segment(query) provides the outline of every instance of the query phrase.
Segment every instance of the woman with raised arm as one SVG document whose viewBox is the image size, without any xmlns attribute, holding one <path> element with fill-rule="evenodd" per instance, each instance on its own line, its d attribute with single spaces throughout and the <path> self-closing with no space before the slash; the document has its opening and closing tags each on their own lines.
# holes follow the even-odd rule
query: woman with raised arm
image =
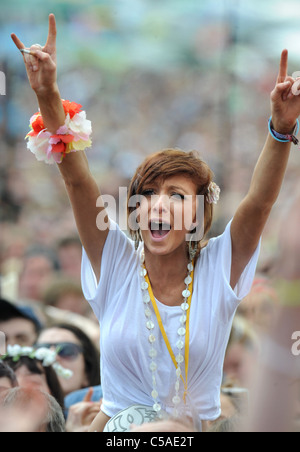
<svg viewBox="0 0 300 452">
<path fill-rule="evenodd" d="M 97 185 L 90 173 L 84 152 L 74 152 L 90 145 L 85 113 L 61 100 L 56 79 L 56 27 L 54 15 L 49 16 L 49 39 L 44 47 L 36 45 L 28 48 L 13 34 L 13 40 L 23 55 L 30 83 L 37 96 L 40 112 L 31 119 L 32 130 L 28 137 L 29 147 L 40 159 L 57 161 L 69 195 L 83 246 L 82 281 L 84 292 L 100 322 L 101 330 L 101 372 L 103 391 L 103 402 L 101 410 L 90 431 L 126 431 L 131 423 L 138 424 L 168 414 L 178 417 L 184 414 L 201 421 L 215 420 L 220 414 L 220 389 L 224 356 L 235 312 L 240 302 L 250 291 L 258 259 L 260 240 L 264 227 L 280 191 L 288 162 L 292 141 L 296 143 L 295 133 L 300 112 L 300 98 L 292 93 L 293 79 L 287 75 L 288 55 L 286 50 L 282 54 L 279 76 L 274 90 L 271 95 L 272 113 L 267 140 L 255 169 L 249 191 L 223 234 L 205 243 L 195 232 L 201 230 L 198 212 L 202 204 L 204 215 L 203 226 L 204 236 L 209 230 L 212 222 L 213 204 L 218 201 L 219 191 L 209 167 L 193 153 L 167 150 L 152 155 L 137 169 L 129 188 L 128 205 L 129 229 L 133 240 L 129 239 L 112 220 L 108 219 Z M 40 157 L 41 148 L 45 155 Z"/>
<path fill-rule="evenodd" d="M 96 208 L 96 202 L 100 195 L 99 189 L 90 172 L 86 157 L 84 152 L 73 152 L 58 165 L 65 183 L 72 205 L 82 243 L 95 270 L 98 280 L 100 276 L 101 254 L 109 230 L 102 232 L 97 229 L 95 219 L 102 207 Z M 56 34 L 57 34 L 55 17 L 52 13 L 49 17 L 49 32 L 47 41 L 45 46 L 35 45 L 28 50 L 14 33 L 12 39 L 23 55 L 30 84 L 36 94 L 45 129 L 54 135 L 65 123 L 66 115 L 57 84 L 56 55 Z"/>
</svg>

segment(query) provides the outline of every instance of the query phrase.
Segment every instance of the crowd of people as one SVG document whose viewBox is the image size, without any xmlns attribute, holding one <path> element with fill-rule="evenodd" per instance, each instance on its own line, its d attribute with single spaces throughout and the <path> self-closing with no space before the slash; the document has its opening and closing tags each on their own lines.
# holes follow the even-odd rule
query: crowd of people
<svg viewBox="0 0 300 452">
<path fill-rule="evenodd" d="M 74 237 L 59 242 L 57 248 L 49 250 L 41 249 L 13 257 L 13 268 L 22 268 L 17 279 L 12 278 L 10 285 L 19 284 L 12 290 L 19 295 L 15 300 L 0 299 L 0 331 L 4 332 L 6 339 L 6 348 L 11 352 L 0 362 L 0 431 L 87 432 L 101 407 L 102 392 L 101 388 L 99 340 L 100 333 L 99 326 L 80 289 L 79 272 L 81 261 L 81 247 Z M 253 384 L 253 370 L 258 368 L 265 338 L 273 331 L 281 307 L 280 296 L 297 301 L 299 293 L 297 270 L 298 264 L 297 251 L 289 253 L 289 274 L 284 265 L 279 272 L 277 265 L 271 270 L 259 269 L 251 292 L 241 305 L 235 318 L 225 358 L 223 384 L 221 393 L 222 417 L 209 425 L 208 431 L 215 432 L 244 431 L 251 427 L 249 417 L 256 388 Z M 52 366 L 43 365 L 43 360 L 30 356 L 30 349 L 56 350 L 56 362 L 73 373 L 71 379 L 56 373 Z M 133 428 L 133 431 L 196 431 L 197 426 L 191 424 L 185 419 L 180 423 L 166 419 L 162 425 Z M 288 429 L 299 431 L 300 401 L 297 392 L 289 413 Z M 289 291 L 282 294 L 277 277 L 289 280 Z M 269 399 L 270 405 L 265 408 L 265 416 L 272 416 L 272 404 Z M 8 257 L 2 259 L 2 266 L 12 265 Z M 288 226 L 292 230 L 296 228 L 297 222 Z M 22 415 L 24 408 L 28 414 L 25 419 Z M 280 327 L 284 333 L 284 325 L 279 321 Z M 285 334 L 290 333 L 289 326 Z M 296 249 L 298 242 L 293 242 Z M 278 425 L 279 430 L 285 426 Z"/>
</svg>

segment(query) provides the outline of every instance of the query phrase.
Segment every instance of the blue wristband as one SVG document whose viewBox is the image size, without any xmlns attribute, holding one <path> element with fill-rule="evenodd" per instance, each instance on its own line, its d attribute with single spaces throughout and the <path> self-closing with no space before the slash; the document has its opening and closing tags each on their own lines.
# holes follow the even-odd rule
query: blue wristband
<svg viewBox="0 0 300 452">
<path fill-rule="evenodd" d="M 296 144 L 294 145 L 299 145 L 299 141 L 296 137 L 296 136 L 299 132 L 300 124 L 299 125 L 299 121 L 297 118 L 297 123 L 294 130 L 292 134 L 290 136 L 289 134 L 285 135 L 279 133 L 274 130 L 272 122 L 272 117 L 270 117 L 269 122 L 269 131 L 273 138 L 277 141 L 282 143 L 286 143 L 290 142 Z"/>
</svg>

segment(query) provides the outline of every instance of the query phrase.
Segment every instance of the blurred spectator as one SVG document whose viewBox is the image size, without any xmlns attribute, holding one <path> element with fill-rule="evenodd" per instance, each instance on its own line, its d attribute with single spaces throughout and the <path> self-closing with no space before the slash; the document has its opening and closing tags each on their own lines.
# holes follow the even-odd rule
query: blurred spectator
<svg viewBox="0 0 300 452">
<path fill-rule="evenodd" d="M 23 346 L 31 346 L 35 343 L 42 326 L 40 321 L 31 307 L 16 305 L 0 298 L 0 329 L 5 335 L 7 344 L 13 345 L 17 344 Z"/>
<path fill-rule="evenodd" d="M 300 221 L 300 196 L 298 196 L 292 203 L 288 210 L 282 215 L 279 237 L 279 253 L 278 257 L 275 261 L 272 271 L 272 276 L 276 278 L 279 275 L 287 280 L 300 280 L 300 261 L 299 257 L 300 253 L 299 227 Z M 299 258 L 295 258 L 296 255 Z"/>
<path fill-rule="evenodd" d="M 39 347 L 55 348 L 59 347 L 58 360 L 62 366 L 73 371 L 73 377 L 67 380 L 60 378 L 60 382 L 64 392 L 65 396 L 77 390 L 89 387 L 100 385 L 100 356 L 98 351 L 87 335 L 81 330 L 74 326 L 66 324 L 62 324 L 43 330 L 39 336 L 38 341 Z"/>
<path fill-rule="evenodd" d="M 278 295 L 267 278 L 259 278 L 258 275 L 254 282 L 250 293 L 241 304 L 238 309 L 238 314 L 248 320 L 249 322 L 258 333 L 262 333 L 269 330 L 274 320 L 276 308 L 278 301 Z"/>
<path fill-rule="evenodd" d="M 15 374 L 11 368 L 5 363 L 1 361 L 0 362 L 0 391 L 11 389 L 18 386 L 18 382 Z"/>
<path fill-rule="evenodd" d="M 244 428 L 243 419 L 241 416 L 236 414 L 237 415 L 235 415 L 231 417 L 221 419 L 214 423 L 213 423 L 211 427 L 209 428 L 208 433 L 236 433 L 243 432 Z"/>
<path fill-rule="evenodd" d="M 231 420 L 235 419 L 242 418 L 248 413 L 249 398 L 249 391 L 244 388 L 225 386 L 223 386 L 221 390 L 221 406 L 222 412 L 220 417 L 214 421 L 207 423 L 207 431 L 212 432 L 223 431 L 223 428 L 227 429 L 231 428 Z"/>
<path fill-rule="evenodd" d="M 91 314 L 91 318 L 84 316 L 68 311 L 64 311 L 60 309 L 50 306 L 46 306 L 42 305 L 42 311 L 46 318 L 45 326 L 50 327 L 67 322 L 71 325 L 73 325 L 77 327 L 85 333 L 90 339 L 95 347 L 99 350 L 100 334 L 100 330 L 99 323 L 93 313 Z"/>
<path fill-rule="evenodd" d="M 59 380 L 59 378 L 52 366 L 44 366 L 40 360 L 31 358 L 27 356 L 22 356 L 17 361 L 13 358 L 5 358 L 5 362 L 15 373 L 19 386 L 23 388 L 28 388 L 34 390 L 39 390 L 45 393 L 50 394 L 54 397 L 63 410 L 64 408 L 64 395 Z"/>
<path fill-rule="evenodd" d="M 88 432 L 91 424 L 99 413 L 102 403 L 102 390 L 100 397 L 99 388 L 90 388 L 87 390 L 75 392 L 77 398 L 81 392 L 80 402 L 75 402 L 73 397 L 73 403 L 71 403 L 68 410 L 68 414 L 67 418 L 66 427 L 67 432 Z M 72 394 L 66 398 L 71 402 Z M 86 394 L 82 397 L 83 392 Z M 96 395 L 97 398 L 93 400 Z"/>
<path fill-rule="evenodd" d="M 32 388 L 22 388 L 18 387 L 3 393 L 0 399 L 0 431 L 5 432 L 29 432 L 36 433 L 41 432 L 48 433 L 65 432 L 65 422 L 62 410 L 55 398 L 48 394 Z"/>
<path fill-rule="evenodd" d="M 61 271 L 62 271 L 63 275 L 68 276 L 80 282 L 81 274 L 82 246 L 79 237 L 68 237 L 59 241 L 57 249 L 58 259 Z"/>
<path fill-rule="evenodd" d="M 58 265 L 55 254 L 49 249 L 42 247 L 34 247 L 28 251 L 24 257 L 24 261 L 19 283 L 19 297 L 22 299 L 41 301 L 43 292 L 46 286 L 53 277 L 56 270 L 58 270 Z"/>
<path fill-rule="evenodd" d="M 26 190 L 20 173 L 16 173 L 16 171 L 10 170 L 5 171 L 0 169 L 0 221 L 8 220 L 13 222 L 17 222 L 19 218 L 23 204 L 26 199 L 26 195 L 25 194 Z"/>
<path fill-rule="evenodd" d="M 91 388 L 85 388 L 71 393 L 65 397 L 65 409 L 67 413 L 70 408 L 70 407 L 79 403 L 86 400 L 88 398 L 89 401 L 94 403 L 98 403 L 102 400 L 103 394 L 101 386 L 99 385 L 100 386 L 95 386 Z"/>
<path fill-rule="evenodd" d="M 244 319 L 242 317 L 236 316 L 234 320 L 232 329 L 226 353 L 224 365 L 224 382 L 227 384 L 232 383 L 235 385 L 247 388 L 249 384 L 249 378 L 252 369 L 257 359 L 259 351 L 259 340 L 252 326 Z"/>
<path fill-rule="evenodd" d="M 42 300 L 45 305 L 52 306 L 57 308 L 63 310 L 75 313 L 81 315 L 85 317 L 90 316 L 91 312 L 89 305 L 85 299 L 82 291 L 81 284 L 75 280 L 67 277 L 62 276 L 58 276 L 52 281 L 46 289 L 43 295 Z"/>
</svg>

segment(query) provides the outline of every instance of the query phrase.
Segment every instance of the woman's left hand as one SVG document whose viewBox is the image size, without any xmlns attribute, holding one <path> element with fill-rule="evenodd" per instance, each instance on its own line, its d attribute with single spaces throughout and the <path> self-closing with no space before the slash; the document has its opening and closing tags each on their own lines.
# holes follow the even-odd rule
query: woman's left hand
<svg viewBox="0 0 300 452">
<path fill-rule="evenodd" d="M 295 84 L 296 80 L 292 77 L 288 76 L 288 51 L 284 50 L 281 56 L 280 67 L 276 85 L 271 95 L 272 121 L 275 129 L 278 133 L 285 134 L 291 134 L 293 131 L 297 120 L 300 115 L 300 92 Z M 299 93 L 299 95 L 295 94 Z"/>
</svg>

